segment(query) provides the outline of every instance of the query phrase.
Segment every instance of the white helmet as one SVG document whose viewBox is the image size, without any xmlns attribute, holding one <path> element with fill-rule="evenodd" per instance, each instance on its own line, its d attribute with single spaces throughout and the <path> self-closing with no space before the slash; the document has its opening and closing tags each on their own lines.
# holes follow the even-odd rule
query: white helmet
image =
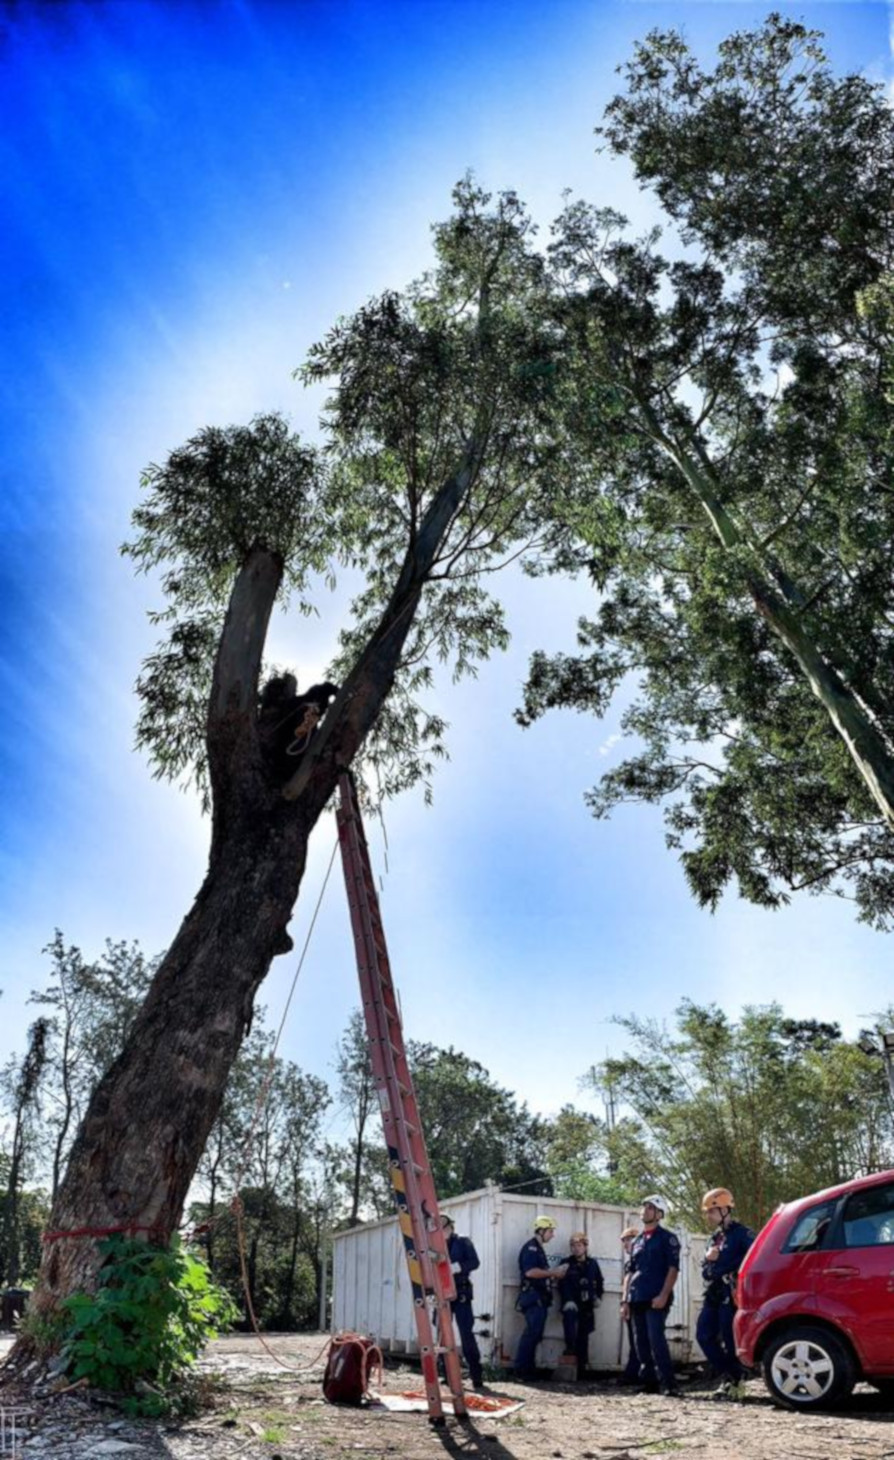
<svg viewBox="0 0 894 1460">
<path fill-rule="evenodd" d="M 668 1209 L 668 1205 L 665 1199 L 661 1195 L 653 1193 L 642 1198 L 640 1205 L 650 1204 L 657 1209 L 662 1217 L 666 1216 Z"/>
</svg>

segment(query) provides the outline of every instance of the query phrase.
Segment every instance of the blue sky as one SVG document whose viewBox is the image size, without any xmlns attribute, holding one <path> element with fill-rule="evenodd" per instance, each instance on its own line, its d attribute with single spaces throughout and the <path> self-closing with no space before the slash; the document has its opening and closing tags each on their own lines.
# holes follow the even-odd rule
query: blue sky
<svg viewBox="0 0 894 1460">
<path fill-rule="evenodd" d="M 337 317 L 386 287 L 400 287 L 429 264 L 429 224 L 447 213 L 451 186 L 470 167 L 487 187 L 516 187 L 545 228 L 568 187 L 645 219 L 653 216 L 623 168 L 596 157 L 592 132 L 634 39 L 656 25 L 681 24 L 705 55 L 729 31 L 761 22 L 767 9 L 749 4 L 618 3 L 614 0 L 347 0 L 214 3 L 89 2 L 9 6 L 0 16 L 0 157 L 8 202 L 0 242 L 4 346 L 0 387 L 2 438 L 0 828 L 0 1055 L 23 1045 L 27 993 L 45 974 L 40 952 L 56 925 L 91 957 L 106 938 L 137 938 L 148 953 L 165 948 L 204 875 L 207 829 L 193 798 L 154 780 L 133 747 L 134 679 L 154 636 L 144 616 L 158 597 L 117 553 L 138 496 L 139 472 L 205 424 L 246 420 L 259 409 L 278 408 L 313 433 L 319 404 L 290 378 L 308 346 Z M 610 1017 L 636 1010 L 666 1018 L 684 995 L 737 1009 L 776 998 L 793 1014 L 841 1020 L 849 1032 L 890 999 L 888 940 L 857 925 L 847 904 L 805 899 L 772 916 L 728 897 L 714 918 L 696 909 L 664 844 L 658 815 L 635 809 L 595 824 L 581 797 L 619 750 L 616 714 L 602 724 L 566 713 L 523 733 L 511 722 L 530 650 L 570 646 L 576 617 L 592 604 L 587 585 L 506 581 L 513 649 L 483 669 L 479 685 L 439 689 L 453 756 L 436 783 L 433 809 L 410 796 L 386 809 L 387 869 L 382 832 L 371 828 L 390 946 L 409 1036 L 460 1046 L 542 1112 L 578 1098 L 577 1077 L 619 1041 Z M 285 1034 L 285 1053 L 328 1077 L 334 1044 L 357 997 L 348 921 L 337 865 Z M 777 5 L 823 30 L 835 65 L 887 81 L 892 74 L 891 15 L 885 3 Z M 322 601 L 316 622 L 276 620 L 270 657 L 295 664 L 302 684 L 321 674 L 336 641 L 340 601 Z M 328 819 L 319 825 L 293 932 L 301 942 L 335 837 Z M 279 958 L 262 997 L 277 1018 L 294 964 Z"/>
</svg>

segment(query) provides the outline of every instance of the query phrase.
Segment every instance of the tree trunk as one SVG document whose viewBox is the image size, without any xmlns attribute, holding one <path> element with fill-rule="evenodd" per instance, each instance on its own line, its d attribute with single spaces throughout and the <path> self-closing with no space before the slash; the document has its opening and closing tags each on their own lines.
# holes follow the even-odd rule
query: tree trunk
<svg viewBox="0 0 894 1460">
<path fill-rule="evenodd" d="M 294 1315 L 292 1309 L 296 1280 L 297 1259 L 299 1248 L 300 1220 L 298 1207 L 299 1195 L 296 1191 L 292 1198 L 292 1232 L 290 1246 L 289 1264 L 286 1277 L 281 1305 L 281 1311 L 284 1316 L 288 1315 L 294 1320 Z"/>
<path fill-rule="evenodd" d="M 74 1111 L 74 1100 L 71 1085 L 72 1076 L 70 1047 L 71 1037 L 70 1017 L 66 1011 L 65 1034 L 60 1059 L 64 1102 L 62 1115 L 54 1144 L 52 1170 L 51 1205 L 55 1202 L 61 1178 L 63 1157 L 68 1143 L 68 1137 Z"/>
<path fill-rule="evenodd" d="M 214 1273 L 214 1260 L 215 1254 L 214 1231 L 217 1206 L 217 1162 L 215 1162 L 211 1175 L 207 1213 L 208 1226 L 205 1245 L 205 1259 L 210 1272 Z"/>
<path fill-rule="evenodd" d="M 355 1227 L 360 1223 L 359 1213 L 362 1175 L 363 1155 L 363 1146 L 362 1133 L 363 1127 L 359 1127 L 354 1152 L 354 1165 L 351 1190 L 351 1207 L 348 1222 L 348 1227 Z"/>
<path fill-rule="evenodd" d="M 654 440 L 676 464 L 699 503 L 725 549 L 746 548 L 756 565 L 748 574 L 749 587 L 757 609 L 781 642 L 786 646 L 844 744 L 858 772 L 890 829 L 894 830 L 894 752 L 869 707 L 858 698 L 803 625 L 790 581 L 763 561 L 759 551 L 725 509 L 714 480 L 714 466 L 698 442 L 682 444 L 663 427 L 649 402 L 639 397 L 640 412 Z"/>
<path fill-rule="evenodd" d="M 6 1286 L 15 1286 L 18 1280 L 19 1264 L 19 1202 L 21 1178 L 21 1169 L 24 1153 L 22 1131 L 24 1116 L 23 1109 L 18 1109 L 16 1118 L 9 1175 L 4 1205 L 2 1232 L 2 1280 Z"/>
<path fill-rule="evenodd" d="M 257 1271 L 259 1239 L 257 1229 L 252 1236 L 247 1257 L 246 1269 L 247 1273 L 247 1305 L 250 1304 L 250 1309 L 246 1305 L 246 1323 L 251 1324 L 251 1313 L 255 1314 L 255 1320 L 260 1324 L 258 1317 L 257 1288 Z"/>
<path fill-rule="evenodd" d="M 293 808 L 288 824 L 272 827 L 267 816 L 233 824 L 226 840 L 218 847 L 202 889 L 157 974 L 124 1052 L 100 1082 L 75 1142 L 53 1214 L 53 1231 L 127 1229 L 166 1240 L 179 1224 L 188 1188 L 215 1118 L 229 1071 L 250 1022 L 253 1000 L 293 906 L 305 865 L 306 835 Z M 34 1302 L 44 1312 L 70 1291 L 91 1287 L 97 1264 L 96 1246 L 87 1233 L 71 1237 L 50 1235 Z"/>
</svg>

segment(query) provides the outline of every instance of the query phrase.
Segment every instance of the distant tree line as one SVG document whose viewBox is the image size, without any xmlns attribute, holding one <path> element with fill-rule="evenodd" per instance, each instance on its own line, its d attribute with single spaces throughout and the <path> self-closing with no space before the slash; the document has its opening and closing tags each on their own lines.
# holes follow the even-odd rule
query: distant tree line
<svg viewBox="0 0 894 1460">
<path fill-rule="evenodd" d="M 679 1007 L 672 1027 L 631 1016 L 617 1020 L 627 1035 L 627 1050 L 584 1073 L 580 1088 L 604 1106 L 601 1117 L 569 1104 L 552 1117 L 537 1116 L 463 1051 L 411 1040 L 407 1046 L 438 1192 L 444 1199 L 488 1185 L 569 1199 L 635 1205 L 646 1188 L 666 1192 L 675 1222 L 698 1226 L 701 1192 L 721 1182 L 734 1188 L 744 1220 L 759 1225 L 780 1201 L 894 1163 L 894 1123 L 885 1072 L 870 1031 L 846 1041 L 837 1024 L 787 1018 L 780 1006 L 746 1007 L 735 1021 L 716 1007 L 686 1002 Z M 260 1325 L 274 1330 L 317 1327 L 326 1252 L 332 1233 L 392 1213 L 392 1197 L 361 1013 L 354 1010 L 334 1052 L 331 1084 L 273 1053 L 273 1036 L 260 1010 L 230 1077 L 224 1102 L 201 1158 L 188 1223 L 216 1278 L 230 1290 L 249 1322 L 247 1296 Z M 52 1199 L 90 1089 L 115 1060 L 156 965 L 135 944 L 110 943 L 92 964 L 58 932 L 49 946 L 48 984 L 30 997 L 41 1012 L 29 1031 L 25 1054 L 12 1057 L 0 1076 L 0 1102 L 5 1118 L 0 1141 L 0 1283 L 9 1288 L 33 1281 Z M 239 1197 L 240 1223 L 231 1208 Z"/>
</svg>

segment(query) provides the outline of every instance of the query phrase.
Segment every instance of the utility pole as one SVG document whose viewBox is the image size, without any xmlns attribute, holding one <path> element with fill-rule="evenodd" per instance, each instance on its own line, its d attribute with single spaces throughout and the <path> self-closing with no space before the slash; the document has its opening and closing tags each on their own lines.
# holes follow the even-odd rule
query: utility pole
<svg viewBox="0 0 894 1460">
<path fill-rule="evenodd" d="M 894 1031 L 880 1031 L 881 1049 L 892 1102 L 894 1102 Z"/>
<path fill-rule="evenodd" d="M 876 1029 L 873 1034 L 864 1034 L 859 1041 L 859 1047 L 864 1054 L 873 1057 L 881 1055 L 885 1070 L 892 1106 L 894 1106 L 894 1031 L 888 1030 Z"/>
</svg>

